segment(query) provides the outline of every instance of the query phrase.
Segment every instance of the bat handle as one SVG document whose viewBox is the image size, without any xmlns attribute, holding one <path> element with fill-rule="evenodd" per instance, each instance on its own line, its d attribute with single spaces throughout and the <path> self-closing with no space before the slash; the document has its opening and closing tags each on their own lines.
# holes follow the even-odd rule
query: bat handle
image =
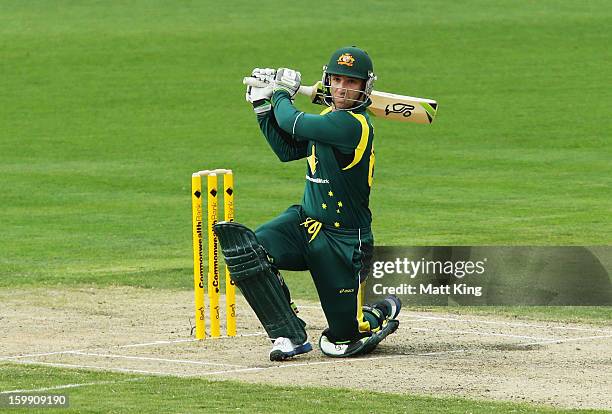
<svg viewBox="0 0 612 414">
<path fill-rule="evenodd" d="M 244 77 L 243 80 L 243 84 L 248 86 L 257 87 L 263 87 L 267 86 L 267 83 L 263 81 L 253 77 Z"/>
<path fill-rule="evenodd" d="M 298 92 L 301 94 L 308 96 L 312 98 L 314 93 L 316 92 L 314 87 L 312 86 L 307 86 L 301 85 Z"/>
<path fill-rule="evenodd" d="M 243 77 L 243 84 L 254 87 L 264 87 L 268 85 L 267 83 L 263 81 L 253 77 Z M 299 93 L 307 96 L 311 97 L 313 93 L 315 88 L 311 86 L 306 86 L 302 85 L 299 89 Z"/>
</svg>

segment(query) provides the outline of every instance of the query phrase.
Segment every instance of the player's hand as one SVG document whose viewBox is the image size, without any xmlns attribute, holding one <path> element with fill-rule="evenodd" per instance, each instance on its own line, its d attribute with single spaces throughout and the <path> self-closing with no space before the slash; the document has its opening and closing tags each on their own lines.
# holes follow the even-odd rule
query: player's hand
<svg viewBox="0 0 612 414">
<path fill-rule="evenodd" d="M 301 76 L 300 72 L 291 69 L 285 68 L 279 68 L 276 72 L 273 91 L 275 92 L 281 90 L 287 91 L 292 99 L 297 93 L 301 84 Z"/>
<path fill-rule="evenodd" d="M 274 81 L 276 73 L 276 70 L 271 68 L 255 68 L 252 72 L 251 76 L 263 82 L 272 84 Z"/>
<path fill-rule="evenodd" d="M 266 87 L 261 87 L 247 86 L 245 97 L 247 102 L 252 103 L 255 114 L 264 114 L 270 111 L 271 107 L 270 98 L 273 92 L 273 85 L 269 83 Z"/>
<path fill-rule="evenodd" d="M 273 92 L 273 87 L 272 83 L 262 87 L 251 86 L 247 86 L 246 93 L 245 97 L 247 102 L 254 103 L 260 100 L 269 100 Z"/>
</svg>

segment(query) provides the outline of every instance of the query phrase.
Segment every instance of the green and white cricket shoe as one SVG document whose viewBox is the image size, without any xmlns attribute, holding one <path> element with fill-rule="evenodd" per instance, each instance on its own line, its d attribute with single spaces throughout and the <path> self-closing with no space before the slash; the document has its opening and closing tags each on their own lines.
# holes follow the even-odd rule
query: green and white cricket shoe
<svg viewBox="0 0 612 414">
<path fill-rule="evenodd" d="M 323 332 L 319 341 L 319 346 L 321 350 L 326 356 L 339 358 L 356 356 L 368 354 L 374 350 L 379 343 L 389 335 L 395 332 L 399 326 L 399 321 L 394 319 L 387 319 L 380 330 L 374 333 L 369 336 L 352 341 L 334 342 L 327 337 L 327 330 Z"/>
<path fill-rule="evenodd" d="M 295 345 L 289 338 L 283 337 L 279 337 L 274 340 L 273 348 L 270 352 L 270 361 L 282 361 L 295 356 L 309 352 L 312 350 L 312 345 L 307 341 L 300 345 Z"/>
<path fill-rule="evenodd" d="M 352 341 L 335 341 L 329 337 L 328 329 L 323 332 L 320 339 L 319 344 L 320 349 L 326 356 L 335 357 L 347 357 L 363 355 L 367 354 L 373 351 L 381 341 L 398 329 L 399 325 L 398 317 L 402 307 L 401 299 L 394 295 L 389 295 L 382 300 L 373 304 L 372 306 L 363 305 L 363 312 L 368 313 L 378 320 L 378 328 L 368 336 Z"/>
</svg>

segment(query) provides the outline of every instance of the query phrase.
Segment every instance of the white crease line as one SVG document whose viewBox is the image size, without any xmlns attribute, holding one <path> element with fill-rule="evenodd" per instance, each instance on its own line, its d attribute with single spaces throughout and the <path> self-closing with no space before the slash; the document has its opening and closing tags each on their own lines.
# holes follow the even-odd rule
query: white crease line
<svg viewBox="0 0 612 414">
<path fill-rule="evenodd" d="M 79 368 L 90 369 L 94 369 L 106 371 L 114 371 L 126 373 L 134 373 L 156 375 L 162 375 L 166 376 L 171 374 L 167 372 L 162 372 L 121 368 L 107 367 L 96 366 L 88 365 L 77 364 L 55 363 L 46 362 L 38 361 L 24 360 L 20 360 L 15 362 L 26 365 L 29 364 L 51 366 L 56 367 Z"/>
<path fill-rule="evenodd" d="M 204 372 L 204 373 L 189 375 L 195 377 L 212 375 L 216 375 L 233 373 L 250 372 L 257 371 L 261 371 L 270 368 L 262 367 L 255 367 L 251 368 L 248 368 L 232 370 L 218 371 Z"/>
<path fill-rule="evenodd" d="M 478 323 L 496 325 L 508 326 L 551 329 L 584 331 L 589 332 L 598 332 L 608 334 L 612 334 L 612 331 L 601 329 L 589 328 L 569 327 L 551 326 L 522 323 L 505 322 L 499 321 L 481 320 L 450 318 L 412 314 L 411 317 L 424 320 L 440 320 L 461 323 Z"/>
<path fill-rule="evenodd" d="M 37 357 L 70 353 L 99 350 L 100 351 L 106 351 L 110 349 L 120 348 L 118 349 L 126 348 L 174 344 L 192 342 L 199 342 L 199 340 L 192 338 L 186 338 L 188 339 L 168 340 L 164 340 L 142 343 L 119 345 L 111 345 L 108 347 L 101 347 L 87 348 L 72 350 L 59 351 L 40 353 L 22 355 L 6 356 L 0 356 L 0 360 L 12 360 L 24 358 Z M 242 337 L 263 336 L 268 335 L 264 332 L 258 332 L 254 333 L 236 335 L 236 337 Z M 230 338 L 234 337 L 223 336 L 218 338 L 214 338 L 211 340 Z M 206 342 L 207 338 L 203 341 Z"/>
<path fill-rule="evenodd" d="M 375 357 L 357 358 L 335 359 L 331 361 L 305 362 L 303 363 L 288 363 L 267 367 L 256 367 L 243 369 L 207 372 L 191 375 L 196 377 L 203 376 L 228 374 L 261 371 L 265 371 L 275 369 L 293 368 L 298 367 L 320 365 L 340 364 L 344 363 L 347 364 L 359 362 L 368 362 L 376 360 L 393 359 L 400 357 L 429 356 L 433 356 L 454 353 L 463 353 L 469 351 L 465 349 L 457 349 L 459 350 L 442 351 L 423 353 L 403 354 L 399 354 L 388 356 Z"/>
<path fill-rule="evenodd" d="M 33 389 L 20 389 L 4 391 L 0 391 L 0 394 L 23 393 L 35 393 L 47 391 L 58 390 L 87 386 L 98 385 L 104 385 L 120 383 L 128 382 L 141 381 L 145 379 L 144 377 L 142 378 L 137 378 L 121 380 L 109 381 L 101 381 L 85 383 L 67 384 L 55 386 Z"/>
<path fill-rule="evenodd" d="M 196 339 L 190 338 L 188 339 L 184 339 L 168 341 L 156 341 L 144 343 L 131 344 L 111 346 L 111 347 L 122 348 L 139 347 L 143 346 L 160 345 L 172 344 L 199 341 Z M 96 349 L 106 349 L 104 348 L 93 348 Z"/>
<path fill-rule="evenodd" d="M 421 356 L 431 356 L 447 354 L 454 353 L 465 353 L 471 351 L 467 349 L 457 349 L 459 350 L 441 351 L 436 351 L 427 353 L 411 354 L 401 354 L 404 355 L 409 355 L 414 356 L 412 355 Z M 476 350 L 478 349 L 473 349 Z"/>
<path fill-rule="evenodd" d="M 505 334 L 474 331 L 455 330 L 435 329 L 426 328 L 410 327 L 410 329 L 418 331 L 439 332 L 458 334 L 469 334 L 485 336 L 492 336 L 513 338 L 530 339 L 542 341 L 556 341 L 559 339 L 538 337 L 519 335 Z"/>
<path fill-rule="evenodd" d="M 118 355 L 114 354 L 103 354 L 86 352 L 74 351 L 69 354 L 88 356 L 100 357 L 109 358 L 126 359 L 141 360 L 163 362 L 178 363 L 198 365 L 215 366 L 230 367 L 241 368 L 245 368 L 245 366 L 241 365 L 218 363 L 207 362 L 190 360 L 172 359 L 159 358 L 138 356 Z"/>
<path fill-rule="evenodd" d="M 20 355 L 12 356 L 0 357 L 0 360 L 6 360 L 8 361 L 16 359 L 26 358 L 37 357 L 53 355 L 65 354 L 68 353 L 84 351 L 86 349 L 81 349 L 77 350 L 59 351 L 43 353 L 32 354 Z"/>
<path fill-rule="evenodd" d="M 0 360 L 8 360 L 26 358 L 33 357 L 37 357 L 62 354 L 78 352 L 81 352 L 89 350 L 106 350 L 109 348 L 97 347 L 92 348 L 85 348 L 81 349 L 60 351 L 41 353 L 31 354 L 0 357 Z M 145 343 L 130 344 L 124 345 L 110 345 L 110 348 L 124 348 L 144 346 L 172 344 L 189 342 L 198 341 L 192 338 L 182 339 L 167 341 L 157 341 Z"/>
<path fill-rule="evenodd" d="M 158 341 L 143 343 L 131 344 L 115 346 L 118 348 L 124 348 L 139 347 L 155 345 L 173 344 L 177 343 L 194 342 L 200 342 L 200 340 L 192 338 L 187 339 L 183 339 L 170 341 Z M 241 334 L 234 336 L 222 336 L 214 338 L 208 336 L 203 340 L 203 344 L 204 343 L 209 340 L 213 340 L 235 338 L 243 337 L 262 336 L 267 334 L 263 332 L 257 332 L 255 333 L 245 334 Z M 103 350 L 104 348 L 94 348 Z"/>
<path fill-rule="evenodd" d="M 247 337 L 260 336 L 267 335 L 267 333 L 265 332 L 256 332 L 254 333 L 237 335 L 234 337 Z M 226 336 L 222 338 L 235 338 L 233 337 L 228 337 Z"/>
<path fill-rule="evenodd" d="M 519 344 L 519 346 L 531 346 L 536 345 L 555 344 L 559 344 L 568 342 L 572 342 L 586 340 L 599 339 L 608 338 L 612 338 L 612 335 L 606 335 L 604 336 L 592 336 L 588 337 L 570 338 L 566 339 L 554 340 L 545 341 L 529 343 Z"/>
<path fill-rule="evenodd" d="M 400 357 L 429 356 L 434 356 L 455 353 L 459 353 L 470 352 L 466 349 L 457 349 L 459 350 L 442 351 L 423 353 L 401 354 L 377 357 L 371 357 L 347 359 L 335 359 L 331 361 L 306 362 L 302 363 L 293 363 L 264 367 L 241 368 L 232 370 L 213 371 L 194 374 L 182 375 L 174 373 L 127 369 L 75 364 L 51 363 L 25 360 L 15 361 L 22 364 L 44 365 L 60 367 L 77 368 L 96 369 L 106 371 L 114 371 L 155 375 L 186 377 L 199 377 L 213 375 L 218 375 L 272 370 L 275 369 L 292 368 L 306 366 L 340 364 L 344 363 L 348 364 L 360 362 L 370 362 L 375 360 L 392 359 Z"/>
</svg>

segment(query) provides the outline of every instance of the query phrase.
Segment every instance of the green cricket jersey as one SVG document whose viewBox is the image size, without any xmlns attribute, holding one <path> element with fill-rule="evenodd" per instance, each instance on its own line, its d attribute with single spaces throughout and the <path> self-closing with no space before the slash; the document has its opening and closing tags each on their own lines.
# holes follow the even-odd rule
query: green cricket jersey
<svg viewBox="0 0 612 414">
<path fill-rule="evenodd" d="M 369 198 L 373 175 L 375 160 L 373 142 L 373 128 L 364 107 L 353 111 L 332 111 L 329 107 L 319 115 L 307 114 L 296 109 L 287 92 L 277 90 L 272 97 L 273 111 L 258 116 L 259 125 L 268 142 L 281 161 L 288 161 L 307 158 L 305 190 L 302 201 L 302 207 L 308 216 L 324 224 L 341 229 L 369 228 L 371 223 L 371 213 L 369 209 Z"/>
</svg>

